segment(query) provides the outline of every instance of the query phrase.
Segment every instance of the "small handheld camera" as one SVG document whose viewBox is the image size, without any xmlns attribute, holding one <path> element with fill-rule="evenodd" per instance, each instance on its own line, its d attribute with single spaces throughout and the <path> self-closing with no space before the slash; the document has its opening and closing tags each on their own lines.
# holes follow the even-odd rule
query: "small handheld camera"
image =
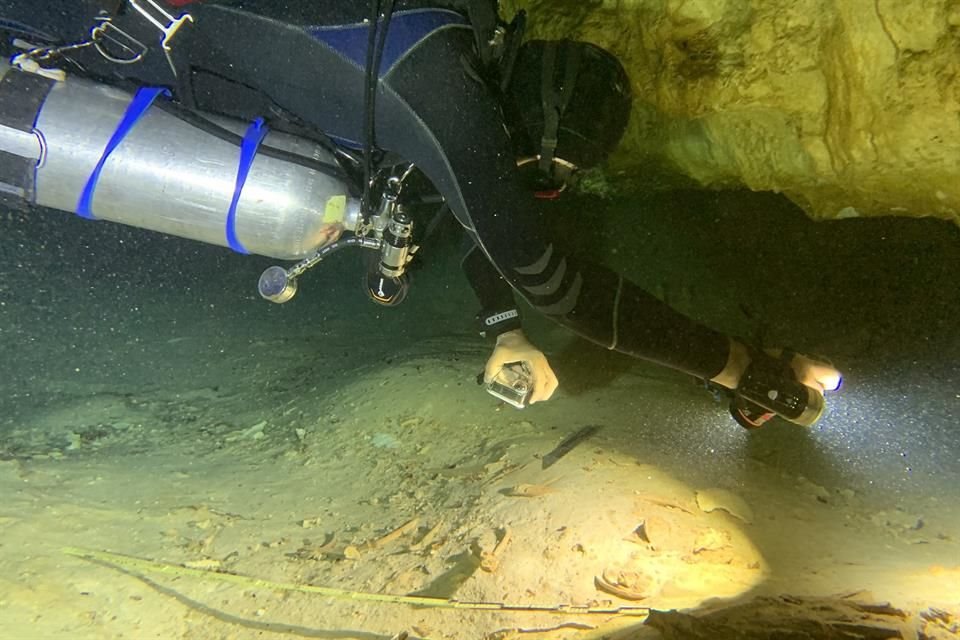
<svg viewBox="0 0 960 640">
<path fill-rule="evenodd" d="M 507 363 L 496 375 L 491 382 L 485 384 L 485 388 L 488 393 L 518 409 L 523 409 L 527 404 L 533 389 L 531 374 L 527 366 L 521 362 Z"/>
</svg>

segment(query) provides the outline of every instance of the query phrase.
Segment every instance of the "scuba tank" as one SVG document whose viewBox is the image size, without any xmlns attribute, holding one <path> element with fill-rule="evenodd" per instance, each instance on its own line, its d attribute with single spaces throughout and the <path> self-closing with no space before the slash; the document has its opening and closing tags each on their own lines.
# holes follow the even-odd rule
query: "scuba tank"
<svg viewBox="0 0 960 640">
<path fill-rule="evenodd" d="M 220 117 L 195 117 L 189 121 L 157 106 L 164 99 L 159 90 L 145 88 L 134 94 L 72 75 L 60 81 L 20 70 L 0 61 L 0 191 L 38 205 L 77 213 L 87 218 L 108 220 L 279 259 L 303 259 L 357 226 L 360 208 L 346 181 L 336 175 L 333 154 L 315 142 L 278 132 L 268 132 L 262 123 L 249 124 Z"/>
</svg>

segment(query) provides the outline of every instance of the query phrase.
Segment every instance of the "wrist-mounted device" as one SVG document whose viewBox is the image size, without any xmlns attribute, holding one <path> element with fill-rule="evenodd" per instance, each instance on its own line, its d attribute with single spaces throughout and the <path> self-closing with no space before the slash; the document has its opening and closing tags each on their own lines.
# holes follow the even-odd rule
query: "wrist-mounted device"
<svg viewBox="0 0 960 640">
<path fill-rule="evenodd" d="M 516 308 L 501 310 L 483 310 L 475 317 L 478 323 L 481 336 L 494 339 L 500 335 L 509 331 L 520 329 L 522 325 L 519 312 Z"/>
</svg>

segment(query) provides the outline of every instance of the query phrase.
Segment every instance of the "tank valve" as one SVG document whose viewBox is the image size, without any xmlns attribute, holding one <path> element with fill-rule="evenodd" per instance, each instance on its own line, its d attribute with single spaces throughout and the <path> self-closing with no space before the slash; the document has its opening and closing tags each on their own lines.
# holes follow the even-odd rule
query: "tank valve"
<svg viewBox="0 0 960 640">
<path fill-rule="evenodd" d="M 409 290 L 409 281 L 405 271 L 418 247 L 412 243 L 413 222 L 400 206 L 393 206 L 384 218 L 386 225 L 381 234 L 380 258 L 367 273 L 366 290 L 371 300 L 385 306 L 396 306 L 403 302 Z"/>
<path fill-rule="evenodd" d="M 413 243 L 413 221 L 399 201 L 402 178 L 392 177 L 388 181 L 376 213 L 356 229 L 356 235 L 338 241 L 323 247 L 288 270 L 278 266 L 269 267 L 260 276 L 258 287 L 260 295 L 266 300 L 277 303 L 284 303 L 293 298 L 297 291 L 297 277 L 320 262 L 329 254 L 349 246 L 357 246 L 378 251 L 366 273 L 366 292 L 373 301 L 385 306 L 395 306 L 405 299 L 410 285 L 405 271 L 419 247 Z"/>
</svg>

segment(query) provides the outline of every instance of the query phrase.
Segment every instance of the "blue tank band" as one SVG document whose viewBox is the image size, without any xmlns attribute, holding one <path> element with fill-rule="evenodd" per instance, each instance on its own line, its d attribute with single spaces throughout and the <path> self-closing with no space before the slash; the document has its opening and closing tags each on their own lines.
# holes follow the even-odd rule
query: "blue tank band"
<svg viewBox="0 0 960 640">
<path fill-rule="evenodd" d="M 81 193 L 77 204 L 76 213 L 82 217 L 92 220 L 97 219 L 92 210 L 92 201 L 100 175 L 107 160 L 112 153 L 122 142 L 159 95 L 170 96 L 169 91 L 162 87 L 141 87 L 136 93 L 127 108 L 89 177 Z"/>
<path fill-rule="evenodd" d="M 237 209 L 240 197 L 259 146 L 268 132 L 268 128 L 265 124 L 263 118 L 259 118 L 250 124 L 241 143 L 240 156 L 234 192 L 227 215 L 226 226 L 226 238 L 229 247 L 239 253 L 245 254 L 249 253 L 239 240 L 236 230 L 237 214 Z"/>
</svg>

